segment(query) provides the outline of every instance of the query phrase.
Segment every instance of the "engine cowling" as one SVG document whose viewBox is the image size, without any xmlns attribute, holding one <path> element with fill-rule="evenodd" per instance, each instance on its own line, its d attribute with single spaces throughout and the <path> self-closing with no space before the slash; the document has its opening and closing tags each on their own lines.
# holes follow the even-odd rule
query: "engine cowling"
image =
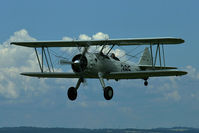
<svg viewBox="0 0 199 133">
<path fill-rule="evenodd" d="M 73 63 L 72 66 L 73 71 L 76 73 L 84 72 L 87 67 L 88 63 L 88 61 L 86 57 L 86 56 L 83 55 L 82 57 L 82 54 L 77 54 L 79 55 L 74 56 L 72 60 Z"/>
</svg>

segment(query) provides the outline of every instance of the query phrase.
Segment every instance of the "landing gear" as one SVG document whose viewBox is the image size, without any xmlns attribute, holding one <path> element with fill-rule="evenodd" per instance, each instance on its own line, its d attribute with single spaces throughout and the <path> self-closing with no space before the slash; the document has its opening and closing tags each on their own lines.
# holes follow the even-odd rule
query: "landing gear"
<svg viewBox="0 0 199 133">
<path fill-rule="evenodd" d="M 109 86 L 105 87 L 105 85 L 103 77 L 103 73 L 99 72 L 98 75 L 99 79 L 103 89 L 104 93 L 104 98 L 107 100 L 111 100 L 113 96 L 113 91 L 112 87 Z"/>
<path fill-rule="evenodd" d="M 77 81 L 76 87 L 71 87 L 69 88 L 67 93 L 68 97 L 71 101 L 74 101 L 77 97 L 77 91 L 80 85 L 84 80 L 83 78 L 79 78 L 78 83 Z"/>
<path fill-rule="evenodd" d="M 144 82 L 144 85 L 147 86 L 148 86 L 148 83 L 147 78 Z"/>
<path fill-rule="evenodd" d="M 108 86 L 104 88 L 104 98 L 107 100 L 111 100 L 113 96 L 113 91 L 112 87 Z"/>
<path fill-rule="evenodd" d="M 68 90 L 67 94 L 69 99 L 72 101 L 74 101 L 77 97 L 77 89 L 73 87 L 70 87 Z"/>
</svg>

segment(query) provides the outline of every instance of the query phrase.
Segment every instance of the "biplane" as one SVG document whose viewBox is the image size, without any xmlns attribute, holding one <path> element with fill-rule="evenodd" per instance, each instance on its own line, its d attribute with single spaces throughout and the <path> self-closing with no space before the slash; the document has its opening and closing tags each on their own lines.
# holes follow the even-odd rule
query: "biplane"
<svg viewBox="0 0 199 133">
<path fill-rule="evenodd" d="M 77 91 L 81 83 L 83 83 L 85 79 L 99 79 L 100 82 L 103 89 L 105 99 L 108 100 L 112 99 L 113 95 L 113 90 L 111 86 L 106 86 L 104 81 L 105 79 L 110 80 L 133 79 L 140 79 L 144 80 L 144 85 L 147 86 L 148 82 L 147 80 L 151 77 L 174 76 L 181 76 L 187 74 L 187 72 L 179 70 L 175 67 L 169 67 L 165 65 L 164 45 L 177 44 L 184 43 L 184 40 L 180 38 L 168 37 L 164 37 L 160 38 L 135 38 L 119 39 L 97 40 L 88 40 L 58 41 L 45 41 L 23 42 L 11 42 L 11 44 L 17 45 L 21 46 L 34 48 L 38 62 L 41 72 L 24 72 L 20 74 L 22 75 L 41 78 L 77 78 L 78 80 L 75 87 L 70 87 L 67 92 L 68 98 L 73 101 L 77 98 Z M 71 61 L 65 60 L 60 60 L 60 64 L 70 64 L 72 68 L 73 72 L 55 72 L 53 66 L 50 53 L 48 49 L 52 47 L 81 47 L 84 49 L 80 53 L 74 56 Z M 122 61 L 111 52 L 114 46 L 128 46 L 131 45 L 149 45 L 145 49 L 138 63 L 130 64 Z M 96 53 L 87 51 L 92 46 L 101 46 L 101 49 Z M 49 71 L 44 71 L 44 61 Z M 109 50 L 105 52 L 104 50 L 105 46 L 109 46 Z M 41 55 L 38 54 L 38 48 L 41 48 Z M 159 64 L 156 62 L 159 58 Z"/>
</svg>

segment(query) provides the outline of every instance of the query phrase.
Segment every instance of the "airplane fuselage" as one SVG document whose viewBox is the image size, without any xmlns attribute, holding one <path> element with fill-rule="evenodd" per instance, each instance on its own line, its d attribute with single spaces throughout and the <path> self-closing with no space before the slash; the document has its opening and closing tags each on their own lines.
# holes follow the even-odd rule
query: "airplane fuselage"
<svg viewBox="0 0 199 133">
<path fill-rule="evenodd" d="M 75 56 L 72 61 L 74 62 L 77 60 L 81 60 L 80 62 L 80 66 L 75 67 L 75 65 L 72 65 L 72 68 L 75 73 L 83 72 L 89 74 L 96 75 L 100 72 L 104 73 L 117 72 L 126 72 L 135 71 L 139 71 L 140 69 L 138 65 L 134 63 L 134 65 L 132 62 L 132 65 L 119 60 L 117 57 L 114 58 L 110 56 L 102 54 L 103 53 L 93 53 L 87 52 L 84 57 L 80 59 L 81 55 L 80 54 Z M 79 55 L 79 59 L 78 57 Z"/>
</svg>

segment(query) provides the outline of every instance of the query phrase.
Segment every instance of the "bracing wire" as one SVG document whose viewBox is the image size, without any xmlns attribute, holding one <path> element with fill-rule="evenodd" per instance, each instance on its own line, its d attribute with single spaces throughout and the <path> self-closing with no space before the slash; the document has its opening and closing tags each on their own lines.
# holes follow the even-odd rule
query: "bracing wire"
<svg viewBox="0 0 199 133">
<path fill-rule="evenodd" d="M 58 56 L 57 52 L 51 49 L 50 48 L 50 52 L 56 59 L 54 60 L 58 63 L 54 64 L 57 66 L 54 66 L 58 69 L 59 69 L 64 66 L 60 65 L 59 65 L 58 61 L 59 62 L 58 60 L 61 58 L 64 59 L 69 60 L 69 57 L 62 56 L 67 53 L 64 51 L 59 55 Z M 72 57 L 75 52 L 73 51 L 71 55 L 70 53 L 70 57 Z"/>
<path fill-rule="evenodd" d="M 129 50 L 121 56 L 119 57 L 121 58 L 125 57 L 127 54 L 127 56 L 136 57 L 129 54 L 130 53 L 136 50 L 139 46 L 137 46 L 134 48 Z M 119 48 L 120 48 L 125 51 L 125 49 L 123 49 L 123 48 L 119 46 Z"/>
<path fill-rule="evenodd" d="M 131 56 L 131 57 L 124 61 L 125 62 L 126 62 L 132 59 L 133 58 L 139 58 L 137 56 L 144 52 L 144 50 L 143 50 L 139 52 L 134 55 L 133 56 L 131 55 L 127 55 L 130 56 Z"/>
<path fill-rule="evenodd" d="M 51 54 L 58 58 L 69 59 L 65 57 L 60 55 L 59 54 L 58 56 L 56 52 L 50 49 Z"/>
<path fill-rule="evenodd" d="M 134 55 L 128 54 L 131 53 L 136 50 L 136 49 L 140 47 L 140 45 L 136 46 L 135 48 L 128 50 L 125 54 L 124 52 L 124 56 L 123 54 L 120 58 L 124 58 L 126 56 L 130 57 L 129 58 L 123 62 L 126 62 L 132 59 L 133 58 L 139 59 L 138 58 L 138 54 L 139 56 L 142 52 L 143 53 L 144 50 L 142 50 L 139 52 L 138 52 Z M 121 49 L 125 51 L 125 49 L 123 49 L 123 48 L 119 46 Z"/>
</svg>

